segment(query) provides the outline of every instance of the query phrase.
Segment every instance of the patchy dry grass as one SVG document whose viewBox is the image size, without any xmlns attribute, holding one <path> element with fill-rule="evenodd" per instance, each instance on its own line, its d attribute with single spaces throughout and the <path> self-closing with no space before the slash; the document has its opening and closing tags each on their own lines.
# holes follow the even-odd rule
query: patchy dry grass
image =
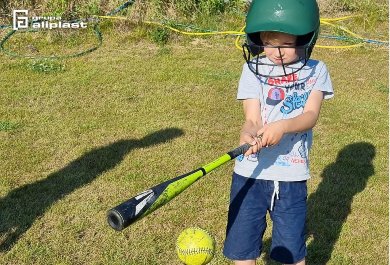
<svg viewBox="0 0 390 265">
<path fill-rule="evenodd" d="M 120 233 L 108 228 L 105 215 L 107 210 L 129 197 L 159 182 L 197 168 L 236 146 L 242 119 L 242 106 L 235 99 L 237 84 L 243 62 L 241 53 L 229 38 L 206 38 L 199 41 L 176 39 L 162 48 L 146 40 L 132 39 L 131 33 L 119 34 L 112 30 L 104 35 L 104 46 L 87 56 L 64 61 L 64 71 L 41 72 L 32 70 L 27 61 L 0 55 L 0 159 L 0 264 L 179 264 L 175 251 L 175 240 L 182 230 L 190 226 L 200 226 L 211 232 L 217 240 L 217 253 L 211 264 L 230 264 L 221 254 L 226 224 L 230 177 L 233 164 L 226 165 L 214 171 L 194 185 L 172 202 Z M 313 178 L 309 182 L 309 249 L 308 264 L 388 264 L 388 50 L 364 47 L 350 50 L 315 50 L 313 57 L 325 61 L 330 69 L 336 97 L 325 103 L 316 130 L 311 160 Z M 259 260 L 259 264 L 273 264 L 267 259 L 267 251 Z M 270 245 L 270 229 L 265 236 L 266 247 Z"/>
</svg>

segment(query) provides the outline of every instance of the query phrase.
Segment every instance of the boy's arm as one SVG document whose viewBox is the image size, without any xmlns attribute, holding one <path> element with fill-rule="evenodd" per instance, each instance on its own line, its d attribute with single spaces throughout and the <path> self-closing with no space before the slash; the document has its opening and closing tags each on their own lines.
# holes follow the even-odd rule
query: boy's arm
<svg viewBox="0 0 390 265">
<path fill-rule="evenodd" d="M 256 137 L 258 132 L 262 127 L 262 121 L 261 116 L 260 103 L 259 99 L 244 99 L 243 102 L 243 106 L 245 121 L 242 127 L 240 135 L 240 145 L 245 143 L 249 143 L 253 146 L 244 154 L 247 156 L 253 153 L 255 153 L 261 148 L 261 144 L 260 140 Z"/>
<path fill-rule="evenodd" d="M 303 113 L 293 118 L 281 120 L 271 123 L 266 125 L 258 131 L 258 135 L 263 133 L 262 142 L 262 146 L 270 146 L 278 144 L 282 137 L 284 133 L 289 133 L 302 132 L 310 129 L 314 127 L 318 119 L 323 98 L 323 92 L 316 90 L 312 90 L 305 105 Z"/>
</svg>

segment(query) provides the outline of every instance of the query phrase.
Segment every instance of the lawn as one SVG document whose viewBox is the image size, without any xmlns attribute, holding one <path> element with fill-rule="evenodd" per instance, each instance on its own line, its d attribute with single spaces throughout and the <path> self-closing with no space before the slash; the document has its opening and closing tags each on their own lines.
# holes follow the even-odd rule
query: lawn
<svg viewBox="0 0 390 265">
<path fill-rule="evenodd" d="M 243 121 L 242 106 L 235 98 L 243 60 L 241 52 L 235 48 L 231 37 L 176 37 L 162 47 L 149 39 L 135 38 L 132 32 L 103 29 L 104 41 L 100 48 L 86 55 L 61 61 L 45 72 L 35 66 L 40 63 L 0 54 L 0 207 L 0 264 L 180 264 L 175 253 L 175 241 L 180 232 L 187 227 L 198 226 L 207 230 L 215 237 L 217 244 L 215 257 L 210 264 L 230 264 L 221 254 L 225 234 L 232 162 L 217 169 L 196 183 L 170 203 L 121 232 L 116 232 L 107 225 L 105 212 L 119 203 L 156 184 L 204 165 L 237 146 L 239 132 Z M 312 177 L 309 182 L 308 251 L 308 264 L 388 264 L 388 171 L 388 98 L 389 94 L 388 49 L 368 45 L 352 49 L 315 49 L 312 57 L 326 62 L 330 72 L 335 92 L 335 98 L 325 102 L 316 128 L 311 158 Z M 20 53 L 27 51 L 33 54 L 36 47 L 42 52 L 66 54 L 66 45 L 80 47 L 94 44 L 94 34 L 89 32 L 84 42 L 61 43 L 52 36 L 42 36 L 41 42 L 52 41 L 52 46 L 37 44 L 32 48 L 27 36 L 14 35 L 11 41 Z M 268 258 L 271 224 L 264 237 L 266 251 L 259 259 L 259 264 L 274 264 Z"/>
</svg>

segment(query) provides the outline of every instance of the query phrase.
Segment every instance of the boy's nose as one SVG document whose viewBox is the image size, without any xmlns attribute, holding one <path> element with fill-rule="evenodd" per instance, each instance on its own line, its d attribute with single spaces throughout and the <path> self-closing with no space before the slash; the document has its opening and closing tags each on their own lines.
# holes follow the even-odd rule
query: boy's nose
<svg viewBox="0 0 390 265">
<path fill-rule="evenodd" d="M 284 49 L 279 47 L 277 52 L 279 57 L 283 57 L 284 55 Z"/>
</svg>

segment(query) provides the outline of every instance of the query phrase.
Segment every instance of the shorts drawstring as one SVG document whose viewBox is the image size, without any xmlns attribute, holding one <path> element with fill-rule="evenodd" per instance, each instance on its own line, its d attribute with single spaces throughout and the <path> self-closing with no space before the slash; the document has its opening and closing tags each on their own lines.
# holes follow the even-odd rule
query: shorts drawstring
<svg viewBox="0 0 390 265">
<path fill-rule="evenodd" d="M 275 196 L 276 194 L 276 199 L 279 199 L 279 183 L 278 181 L 274 181 L 274 190 L 272 195 L 271 202 L 270 211 L 272 211 L 274 206 Z"/>
</svg>

